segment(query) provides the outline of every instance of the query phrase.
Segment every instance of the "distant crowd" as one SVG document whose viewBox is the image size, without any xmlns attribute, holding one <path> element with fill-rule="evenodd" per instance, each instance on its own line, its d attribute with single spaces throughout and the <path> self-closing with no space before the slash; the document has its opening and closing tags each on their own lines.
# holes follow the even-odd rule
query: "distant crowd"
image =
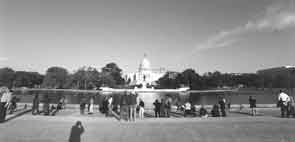
<svg viewBox="0 0 295 142">
<path fill-rule="evenodd" d="M 208 111 L 209 108 L 204 105 L 200 105 L 200 107 L 196 107 L 192 102 L 185 102 L 184 104 L 180 104 L 174 101 L 173 102 L 171 97 L 167 97 L 159 99 L 156 99 L 153 103 L 153 107 L 154 115 L 150 114 L 150 110 L 146 113 L 144 100 L 135 92 L 127 92 L 127 91 L 117 97 L 115 102 L 112 95 L 106 96 L 103 97 L 99 105 L 95 104 L 95 96 L 83 97 L 80 101 L 80 114 L 83 115 L 86 113 L 90 115 L 95 113 L 95 106 L 98 106 L 100 111 L 107 117 L 114 116 L 121 120 L 132 121 L 136 121 L 137 118 L 144 119 L 145 115 L 149 117 L 167 117 L 183 115 L 185 117 L 194 117 L 198 116 L 203 118 L 212 117 L 226 117 L 230 111 L 231 107 L 231 103 L 223 97 L 219 97 L 218 101 L 212 106 L 210 111 Z M 35 95 L 32 101 L 32 115 L 39 115 L 41 114 L 46 115 L 55 115 L 61 110 L 66 109 L 66 105 L 68 102 L 65 96 L 61 96 L 58 98 L 58 102 L 54 101 L 55 103 L 50 99 L 49 95 L 43 95 L 41 100 L 39 95 Z M 1 97 L 0 104 L 0 122 L 4 122 L 7 114 L 13 114 L 17 109 L 17 102 L 20 100 L 14 95 L 11 94 L 14 92 L 6 87 L 0 87 L 0 93 Z M 281 89 L 278 95 L 277 107 L 279 107 L 281 112 L 281 117 L 286 118 L 292 117 L 295 118 L 295 105 L 294 98 L 283 91 Z M 248 101 L 250 110 L 249 114 L 253 116 L 257 116 L 257 102 L 255 98 L 250 95 Z M 241 104 L 240 111 L 244 108 Z M 42 110 L 39 106 L 42 102 Z"/>
</svg>

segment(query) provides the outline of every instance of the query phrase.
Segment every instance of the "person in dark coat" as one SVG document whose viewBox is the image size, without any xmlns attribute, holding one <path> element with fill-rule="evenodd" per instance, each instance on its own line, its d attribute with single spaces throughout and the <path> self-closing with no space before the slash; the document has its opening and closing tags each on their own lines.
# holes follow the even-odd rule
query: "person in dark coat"
<svg viewBox="0 0 295 142">
<path fill-rule="evenodd" d="M 33 100 L 32 114 L 33 115 L 39 114 L 39 105 L 40 101 L 39 100 L 39 96 L 37 95 L 36 94 Z"/>
<path fill-rule="evenodd" d="M 256 115 L 256 99 L 255 99 L 251 96 L 249 96 L 249 103 L 251 111 L 251 115 L 254 116 Z"/>
<path fill-rule="evenodd" d="M 82 98 L 80 102 L 80 114 L 82 114 L 83 115 L 85 111 L 86 106 L 86 102 L 85 98 Z"/>
<path fill-rule="evenodd" d="M 124 119 L 128 121 L 129 121 L 129 108 L 128 103 L 129 105 L 128 94 L 127 96 L 128 92 L 123 92 L 125 93 L 121 96 L 120 103 L 120 120 L 124 120 Z"/>
<path fill-rule="evenodd" d="M 166 117 L 165 114 L 165 104 L 164 99 L 161 99 L 160 105 L 161 103 L 160 108 L 160 117 Z"/>
<path fill-rule="evenodd" d="M 211 112 L 212 117 L 219 117 L 220 115 L 219 108 L 217 104 L 215 104 L 212 109 Z"/>
<path fill-rule="evenodd" d="M 50 113 L 50 100 L 48 95 L 45 95 L 43 101 L 43 109 L 44 115 L 49 115 Z"/>
<path fill-rule="evenodd" d="M 106 112 L 107 114 L 107 97 L 105 96 L 102 101 L 101 110 L 101 112 L 105 114 Z"/>
<path fill-rule="evenodd" d="M 155 108 L 154 109 L 155 113 L 155 117 L 160 117 L 160 114 L 161 104 L 158 100 L 157 98 L 153 104 Z"/>
<path fill-rule="evenodd" d="M 63 97 L 60 97 L 57 105 L 56 111 L 58 111 L 62 109 L 63 109 Z"/>
<path fill-rule="evenodd" d="M 199 111 L 200 115 L 199 113 L 200 117 L 204 118 L 207 118 L 208 117 L 208 113 L 206 109 L 205 109 L 203 105 L 202 105 Z"/>
<path fill-rule="evenodd" d="M 69 142 L 81 142 L 81 135 L 83 134 L 84 130 L 84 128 L 81 122 L 79 121 L 78 120 L 74 126 L 72 126 L 69 139 Z"/>
</svg>

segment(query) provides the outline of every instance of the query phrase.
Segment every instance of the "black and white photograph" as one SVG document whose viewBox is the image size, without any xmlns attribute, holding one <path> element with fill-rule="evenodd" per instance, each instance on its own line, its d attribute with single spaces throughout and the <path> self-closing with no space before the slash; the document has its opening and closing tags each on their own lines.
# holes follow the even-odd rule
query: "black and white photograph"
<svg viewBox="0 0 295 142">
<path fill-rule="evenodd" d="M 0 142 L 295 142 L 295 0 L 0 0 Z"/>
</svg>

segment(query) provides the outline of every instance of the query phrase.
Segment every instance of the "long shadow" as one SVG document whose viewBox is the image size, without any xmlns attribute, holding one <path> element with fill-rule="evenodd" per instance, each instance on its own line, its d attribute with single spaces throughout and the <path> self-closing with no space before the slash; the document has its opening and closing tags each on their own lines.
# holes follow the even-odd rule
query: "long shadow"
<svg viewBox="0 0 295 142">
<path fill-rule="evenodd" d="M 12 116 L 7 118 L 4 122 L 7 122 L 21 116 L 27 113 L 32 111 L 32 109 L 28 109 L 28 110 L 23 111 Z"/>
<path fill-rule="evenodd" d="M 184 118 L 183 113 L 177 112 L 170 112 L 170 115 L 177 118 L 182 118 L 183 116 Z"/>
<path fill-rule="evenodd" d="M 234 113 L 241 114 L 245 115 L 252 116 L 252 114 L 248 112 L 235 111 L 231 111 L 230 113 Z M 266 116 L 262 113 L 259 113 L 254 116 Z"/>
<path fill-rule="evenodd" d="M 184 112 L 170 112 L 170 116 L 171 115 L 178 118 L 183 118 L 184 116 Z M 196 112 L 190 112 L 189 115 L 188 113 L 186 117 L 199 117 L 199 111 L 194 111 Z"/>
<path fill-rule="evenodd" d="M 120 115 L 114 111 L 112 111 L 112 116 L 115 116 L 113 117 L 119 121 L 120 121 Z"/>
<path fill-rule="evenodd" d="M 51 110 L 49 114 L 51 116 L 55 116 L 61 109 L 54 108 L 56 109 Z"/>
<path fill-rule="evenodd" d="M 149 113 L 146 113 L 145 111 L 144 116 L 144 117 L 149 118 L 154 118 L 155 116 Z"/>
<path fill-rule="evenodd" d="M 174 112 L 170 112 L 170 116 L 173 117 L 178 118 L 182 118 L 183 116 L 183 114 L 182 113 Z M 146 118 L 155 118 L 155 115 L 150 113 L 145 112 L 144 115 Z M 166 117 L 162 117 L 160 118 L 164 118 Z"/>
</svg>

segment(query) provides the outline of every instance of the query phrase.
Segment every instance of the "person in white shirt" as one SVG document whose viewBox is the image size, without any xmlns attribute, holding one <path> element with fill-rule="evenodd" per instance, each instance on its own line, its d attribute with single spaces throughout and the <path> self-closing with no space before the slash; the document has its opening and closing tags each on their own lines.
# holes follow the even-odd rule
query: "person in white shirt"
<svg viewBox="0 0 295 142">
<path fill-rule="evenodd" d="M 11 94 L 12 94 L 7 87 L 3 87 L 1 92 L 2 96 L 0 102 L 0 122 L 4 122 L 5 121 L 7 106 L 8 108 L 11 98 Z"/>
<path fill-rule="evenodd" d="M 279 105 L 281 109 L 281 116 L 282 118 L 286 116 L 284 115 L 287 115 L 287 105 L 290 100 L 290 97 L 285 93 L 281 90 L 280 91 L 280 92 L 278 96 Z"/>
<path fill-rule="evenodd" d="M 191 105 L 188 101 L 185 105 L 185 109 L 184 116 L 185 117 L 189 114 L 191 113 Z"/>
<path fill-rule="evenodd" d="M 91 97 L 90 100 L 89 106 L 90 104 L 89 109 L 89 113 L 87 114 L 93 114 L 94 112 L 94 97 Z"/>
<path fill-rule="evenodd" d="M 108 100 L 108 115 L 111 115 L 112 114 L 113 106 L 113 98 L 111 95 Z"/>
</svg>

